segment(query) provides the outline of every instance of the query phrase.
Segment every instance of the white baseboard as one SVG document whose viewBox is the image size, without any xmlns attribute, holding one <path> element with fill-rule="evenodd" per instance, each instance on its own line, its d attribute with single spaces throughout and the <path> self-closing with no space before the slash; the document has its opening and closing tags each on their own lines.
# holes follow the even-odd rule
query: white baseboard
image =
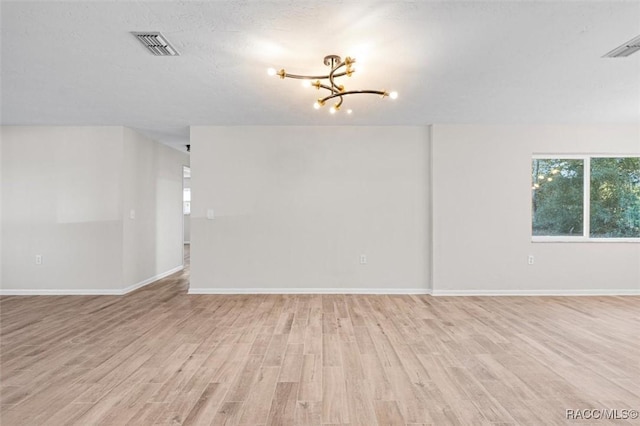
<svg viewBox="0 0 640 426">
<path fill-rule="evenodd" d="M 161 279 L 180 271 L 184 270 L 184 265 L 181 265 L 162 273 L 155 276 L 132 285 L 127 287 L 123 289 L 121 294 L 126 294 L 133 291 L 150 284 Z"/>
<path fill-rule="evenodd" d="M 0 289 L 0 296 L 43 296 L 66 295 L 113 295 L 120 296 L 150 284 L 184 269 L 183 264 L 177 267 L 135 284 L 122 289 Z"/>
<path fill-rule="evenodd" d="M 432 294 L 435 296 L 627 296 L 640 295 L 640 289 L 587 289 L 567 290 L 563 289 L 531 290 L 515 290 L 511 289 L 503 290 L 441 290 L 435 289 Z"/>
<path fill-rule="evenodd" d="M 220 295 L 241 294 L 368 294 L 372 295 L 376 294 L 385 295 L 418 295 L 431 294 L 431 289 L 413 288 L 406 289 L 388 288 L 377 289 L 373 288 L 189 288 L 188 294 L 216 294 Z"/>
<path fill-rule="evenodd" d="M 46 296 L 69 295 L 112 295 L 117 296 L 123 294 L 123 290 L 119 289 L 0 289 L 0 296 Z"/>
</svg>

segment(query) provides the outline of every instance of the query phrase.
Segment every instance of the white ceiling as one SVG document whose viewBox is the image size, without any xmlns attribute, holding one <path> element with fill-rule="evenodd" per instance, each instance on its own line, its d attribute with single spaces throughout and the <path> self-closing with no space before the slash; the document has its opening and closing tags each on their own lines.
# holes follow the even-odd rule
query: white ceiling
<svg viewBox="0 0 640 426">
<path fill-rule="evenodd" d="M 312 1 L 119 2 L 1 2 L 2 42 L 2 123 L 44 125 L 127 125 L 171 145 L 188 143 L 188 125 L 421 125 L 433 123 L 640 123 L 640 53 L 623 59 L 601 59 L 605 53 L 640 34 L 640 2 L 524 2 Z M 321 59 L 327 54 L 357 57 L 356 74 L 344 82 L 348 89 L 395 89 L 401 94 L 396 101 L 361 95 L 345 99 L 345 108 L 353 108 L 353 115 L 333 114 L 311 108 L 319 93 L 302 88 L 299 81 L 267 77 L 266 67 L 285 68 L 290 73 L 320 73 L 326 71 Z M 178 57 L 152 57 L 129 31 L 161 31 L 182 54 Z"/>
</svg>

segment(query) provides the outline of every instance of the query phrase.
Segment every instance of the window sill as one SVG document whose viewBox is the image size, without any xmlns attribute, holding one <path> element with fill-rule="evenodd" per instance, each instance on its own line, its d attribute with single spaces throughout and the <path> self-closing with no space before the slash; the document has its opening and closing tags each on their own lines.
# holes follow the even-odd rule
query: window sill
<svg viewBox="0 0 640 426">
<path fill-rule="evenodd" d="M 559 236 L 557 237 L 533 236 L 531 242 L 536 243 L 640 243 L 640 238 L 597 238 L 581 237 L 573 237 Z"/>
</svg>

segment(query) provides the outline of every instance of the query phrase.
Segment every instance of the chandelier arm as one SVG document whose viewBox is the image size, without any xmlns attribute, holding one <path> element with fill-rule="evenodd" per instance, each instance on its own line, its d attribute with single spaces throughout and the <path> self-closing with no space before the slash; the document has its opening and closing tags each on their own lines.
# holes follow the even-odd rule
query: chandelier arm
<svg viewBox="0 0 640 426">
<path fill-rule="evenodd" d="M 331 93 L 335 93 L 334 92 L 331 87 L 323 84 L 320 84 L 319 87 L 330 91 Z"/>
<path fill-rule="evenodd" d="M 320 76 L 310 76 L 300 75 L 285 73 L 284 76 L 286 78 L 298 79 L 309 80 L 317 80 L 330 79 L 330 75 Z M 345 72 L 341 72 L 343 73 L 335 74 L 334 77 L 340 77 L 348 74 Z"/>
<path fill-rule="evenodd" d="M 355 90 L 351 91 L 347 91 L 339 93 L 335 93 L 328 96 L 318 101 L 321 103 L 323 103 L 333 98 L 347 96 L 345 95 L 356 94 L 375 94 L 380 95 L 384 97 L 388 96 L 388 93 L 384 91 L 372 90 Z"/>
<path fill-rule="evenodd" d="M 341 62 L 333 68 L 329 74 L 329 80 L 331 83 L 332 89 L 332 93 L 338 93 L 341 91 L 341 87 L 336 84 L 335 85 L 334 79 L 335 77 L 339 77 L 340 75 L 336 75 L 335 72 L 340 68 L 345 65 L 345 61 Z M 341 75 L 347 75 L 346 71 Z"/>
</svg>

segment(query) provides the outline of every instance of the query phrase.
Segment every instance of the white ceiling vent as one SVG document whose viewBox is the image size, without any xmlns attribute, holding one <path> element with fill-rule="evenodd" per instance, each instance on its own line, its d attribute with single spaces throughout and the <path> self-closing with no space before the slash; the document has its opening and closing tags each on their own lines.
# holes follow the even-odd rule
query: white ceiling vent
<svg viewBox="0 0 640 426">
<path fill-rule="evenodd" d="M 627 42 L 606 54 L 602 57 L 609 57 L 613 58 L 622 57 L 626 57 L 634 53 L 640 49 L 640 36 L 639 36 Z"/>
<path fill-rule="evenodd" d="M 176 50 L 166 39 L 160 32 L 132 32 L 133 35 L 153 54 L 157 56 L 179 56 L 179 54 Z"/>
</svg>

